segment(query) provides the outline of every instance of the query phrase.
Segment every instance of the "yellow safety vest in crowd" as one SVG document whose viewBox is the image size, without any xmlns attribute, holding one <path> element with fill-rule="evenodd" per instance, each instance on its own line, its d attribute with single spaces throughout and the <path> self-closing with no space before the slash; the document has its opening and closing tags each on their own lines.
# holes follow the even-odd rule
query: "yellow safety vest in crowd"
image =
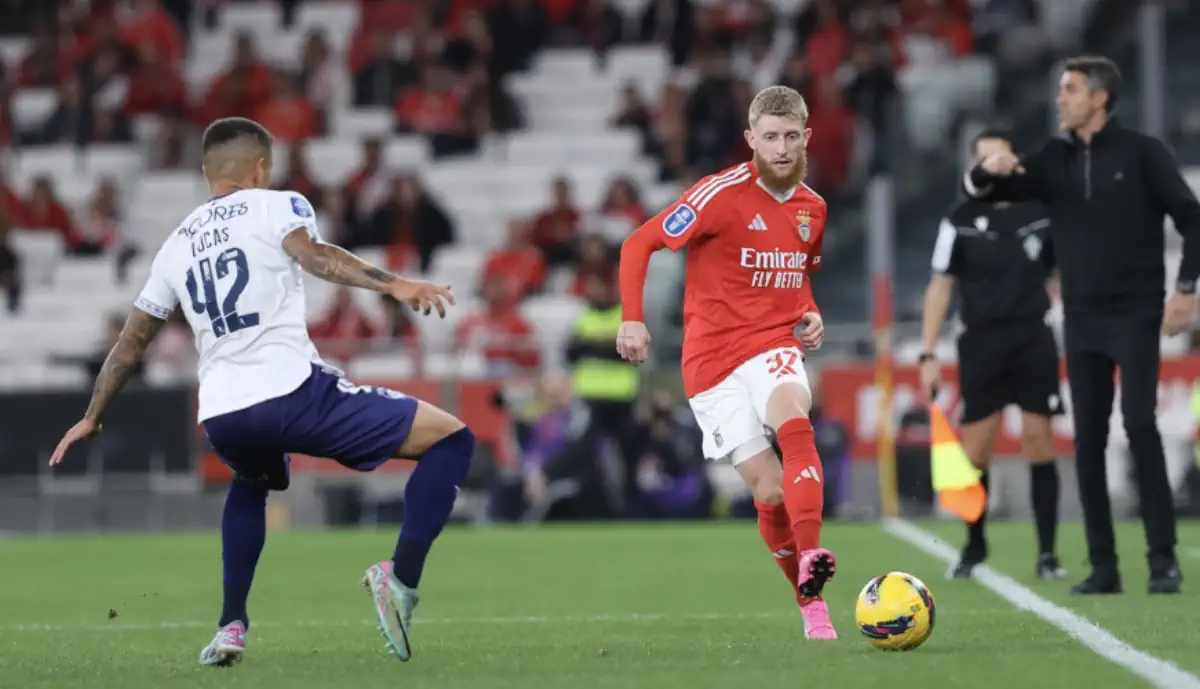
<svg viewBox="0 0 1200 689">
<path fill-rule="evenodd" d="M 635 399 L 639 391 L 640 375 L 636 368 L 623 361 L 588 358 L 584 357 L 575 365 L 572 376 L 575 393 L 583 399 L 611 401 L 631 401 Z M 574 336 L 584 340 L 607 340 L 612 342 L 615 349 L 615 341 L 622 319 L 622 308 L 618 305 L 611 308 L 602 310 L 587 308 L 576 321 L 574 327 Z"/>
</svg>

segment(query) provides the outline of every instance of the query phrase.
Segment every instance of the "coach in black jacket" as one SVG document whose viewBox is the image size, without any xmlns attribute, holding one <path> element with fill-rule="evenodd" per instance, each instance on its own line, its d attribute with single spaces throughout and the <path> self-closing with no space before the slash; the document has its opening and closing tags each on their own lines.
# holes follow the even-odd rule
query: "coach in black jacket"
<svg viewBox="0 0 1200 689">
<path fill-rule="evenodd" d="M 1121 78 L 1118 69 L 1108 58 L 1080 57 L 1067 62 L 1055 101 L 1064 135 L 1048 142 L 1040 151 L 1023 159 L 1001 152 L 985 160 L 968 172 L 963 186 L 972 197 L 997 201 L 1041 200 L 1048 209 L 1061 277 L 1065 322 L 1066 354 L 1076 436 L 1077 473 L 1093 572 L 1071 592 L 1081 594 L 1121 592 L 1105 466 L 1105 453 L 1117 368 L 1121 379 L 1121 408 L 1136 467 L 1140 506 L 1148 544 L 1151 593 L 1178 593 L 1182 579 L 1175 553 L 1176 537 L 1175 515 L 1156 418 L 1160 333 L 1175 335 L 1188 328 L 1195 306 L 1196 281 L 1200 273 L 1200 207 L 1163 142 L 1123 126 L 1109 115 L 1119 92 Z M 1185 241 L 1177 284 L 1165 310 L 1164 217 L 1170 215 Z"/>
</svg>

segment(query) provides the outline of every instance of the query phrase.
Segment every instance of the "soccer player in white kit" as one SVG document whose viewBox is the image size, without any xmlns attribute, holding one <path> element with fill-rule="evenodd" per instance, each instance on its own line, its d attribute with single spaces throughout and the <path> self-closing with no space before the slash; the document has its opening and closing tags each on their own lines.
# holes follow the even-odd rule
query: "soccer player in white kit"
<svg viewBox="0 0 1200 689">
<path fill-rule="evenodd" d="M 392 559 L 368 567 L 363 583 L 370 593 L 389 649 L 401 661 L 410 659 L 409 628 L 426 555 L 447 521 L 471 461 L 476 439 L 461 421 L 439 408 L 392 390 L 354 384 L 321 361 L 307 331 L 301 270 L 336 284 L 369 289 L 388 295 L 428 315 L 454 303 L 450 287 L 403 279 L 373 266 L 320 238 L 311 205 L 300 193 L 269 190 L 273 138 L 260 124 L 243 118 L 216 120 L 203 134 L 203 168 L 213 196 L 173 230 L 154 259 L 151 274 L 117 342 L 104 363 L 84 418 L 68 431 L 49 460 L 59 465 L 73 444 L 98 432 L 107 408 L 171 312 L 179 305 L 194 333 L 199 357 L 199 420 L 216 452 L 234 471 L 222 518 L 224 601 L 216 635 L 200 656 L 202 666 L 232 665 L 244 656 L 249 620 L 247 602 L 256 565 L 265 541 L 267 492 L 288 488 L 290 452 L 331 459 L 356 470 L 370 471 L 393 457 L 419 460 L 405 488 L 406 517 Z"/>
</svg>

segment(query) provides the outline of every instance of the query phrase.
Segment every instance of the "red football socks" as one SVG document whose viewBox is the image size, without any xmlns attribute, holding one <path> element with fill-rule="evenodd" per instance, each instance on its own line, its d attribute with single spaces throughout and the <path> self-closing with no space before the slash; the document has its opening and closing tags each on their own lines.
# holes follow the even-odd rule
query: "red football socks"
<svg viewBox="0 0 1200 689">
<path fill-rule="evenodd" d="M 783 424 L 777 431 L 777 441 L 782 452 L 784 501 L 798 554 L 819 547 L 823 507 L 823 473 L 822 464 L 816 450 L 814 433 L 810 420 L 806 418 L 795 418 Z"/>
<path fill-rule="evenodd" d="M 763 540 L 779 567 L 795 590 L 798 580 L 798 561 L 792 528 L 785 504 L 768 504 L 757 501 L 753 502 L 757 510 L 759 530 Z"/>
</svg>

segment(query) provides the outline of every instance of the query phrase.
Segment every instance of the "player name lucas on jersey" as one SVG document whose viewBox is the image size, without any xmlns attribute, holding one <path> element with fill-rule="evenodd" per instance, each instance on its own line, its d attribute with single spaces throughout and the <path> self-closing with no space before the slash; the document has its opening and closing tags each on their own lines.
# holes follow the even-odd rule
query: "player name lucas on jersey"
<svg viewBox="0 0 1200 689">
<path fill-rule="evenodd" d="M 191 240 L 191 252 L 193 259 L 205 251 L 230 242 L 229 227 L 223 224 L 249 213 L 249 204 L 243 201 L 224 205 L 215 205 L 205 208 L 190 219 L 188 223 L 178 229 L 179 234 L 187 237 Z"/>
</svg>

